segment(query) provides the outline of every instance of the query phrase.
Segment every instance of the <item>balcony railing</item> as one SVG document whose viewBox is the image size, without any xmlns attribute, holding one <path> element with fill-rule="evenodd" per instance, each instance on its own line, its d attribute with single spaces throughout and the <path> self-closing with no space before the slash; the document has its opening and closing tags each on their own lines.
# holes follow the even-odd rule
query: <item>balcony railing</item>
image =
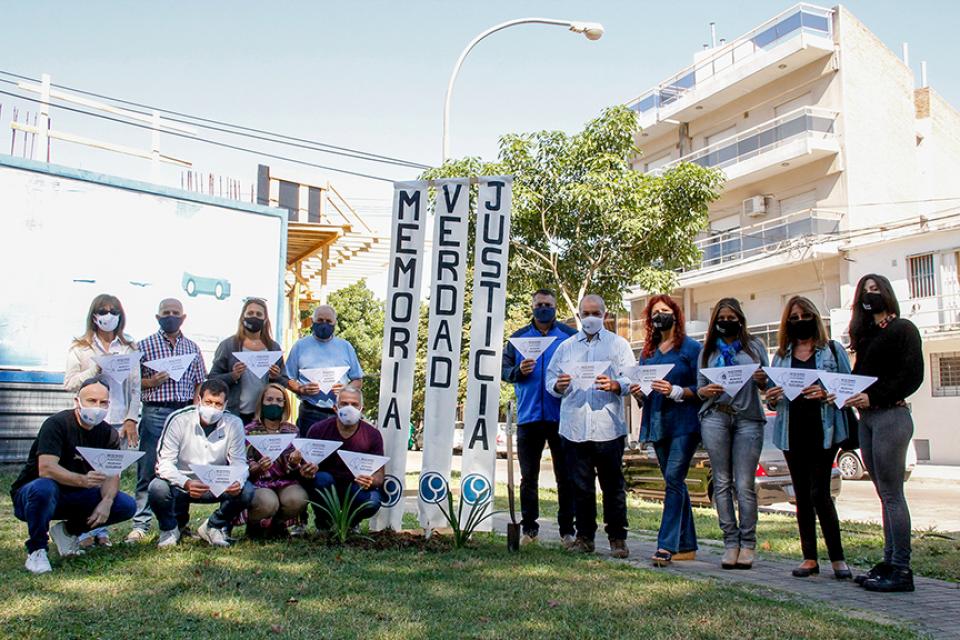
<svg viewBox="0 0 960 640">
<path fill-rule="evenodd" d="M 926 335 L 960 331 L 960 292 L 959 294 L 935 296 L 926 298 L 910 299 L 900 303 L 902 317 L 909 319 Z"/>
<path fill-rule="evenodd" d="M 776 118 L 714 143 L 649 172 L 655 175 L 659 175 L 681 163 L 688 162 L 709 168 L 722 169 L 758 156 L 764 153 L 784 146 L 795 140 L 802 138 L 829 139 L 836 138 L 835 128 L 838 112 L 814 107 L 802 107 Z"/>
<path fill-rule="evenodd" d="M 801 238 L 819 238 L 838 234 L 840 230 L 840 221 L 844 215 L 840 212 L 821 209 L 809 209 L 789 214 L 751 226 L 723 232 L 694 242 L 702 253 L 701 264 L 685 271 L 691 271 L 709 268 L 724 264 L 779 251 Z"/>
<path fill-rule="evenodd" d="M 642 114 L 667 106 L 681 98 L 689 91 L 722 71 L 747 60 L 759 53 L 771 49 L 788 37 L 801 33 L 807 33 L 828 37 L 832 35 L 831 10 L 807 4 L 798 4 L 769 20 L 753 30 L 720 48 L 712 55 L 695 63 L 660 83 L 630 103 L 630 108 Z"/>
</svg>

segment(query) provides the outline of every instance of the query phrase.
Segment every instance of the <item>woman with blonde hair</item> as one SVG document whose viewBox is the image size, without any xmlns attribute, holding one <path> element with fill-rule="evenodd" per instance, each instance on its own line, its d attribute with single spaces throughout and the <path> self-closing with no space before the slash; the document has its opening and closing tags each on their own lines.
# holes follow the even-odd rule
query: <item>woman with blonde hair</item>
<svg viewBox="0 0 960 640">
<path fill-rule="evenodd" d="M 68 352 L 64 378 L 64 389 L 76 393 L 84 381 L 101 373 L 96 358 L 104 356 L 129 354 L 137 351 L 137 343 L 124 333 L 126 318 L 122 305 L 116 296 L 101 293 L 92 300 L 86 316 L 84 334 L 74 340 Z M 139 440 L 138 430 L 141 390 L 140 366 L 131 366 L 129 376 L 122 382 L 118 382 L 107 376 L 102 376 L 109 384 L 109 410 L 105 421 L 113 426 L 130 448 L 136 448 Z M 99 528 L 79 536 L 81 547 L 89 547 L 96 543 L 106 546 L 110 545 L 108 529 Z"/>
</svg>

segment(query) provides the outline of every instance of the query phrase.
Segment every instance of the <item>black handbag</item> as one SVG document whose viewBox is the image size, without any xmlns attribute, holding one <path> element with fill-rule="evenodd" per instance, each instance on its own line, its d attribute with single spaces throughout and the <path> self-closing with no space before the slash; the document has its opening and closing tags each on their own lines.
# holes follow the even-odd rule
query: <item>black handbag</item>
<svg viewBox="0 0 960 640">
<path fill-rule="evenodd" d="M 848 433 L 847 438 L 839 443 L 839 450 L 844 451 L 855 450 L 860 448 L 859 432 L 859 420 L 852 407 L 847 407 L 842 409 L 843 414 L 847 425 Z M 838 354 L 833 340 L 829 340 L 828 344 L 836 362 L 839 364 Z"/>
</svg>

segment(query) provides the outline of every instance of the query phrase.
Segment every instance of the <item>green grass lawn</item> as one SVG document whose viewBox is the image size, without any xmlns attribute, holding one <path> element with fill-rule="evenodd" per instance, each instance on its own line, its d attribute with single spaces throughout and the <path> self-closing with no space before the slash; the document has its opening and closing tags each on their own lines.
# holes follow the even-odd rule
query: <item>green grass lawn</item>
<svg viewBox="0 0 960 640">
<path fill-rule="evenodd" d="M 507 553 L 502 540 L 483 535 L 468 549 L 459 551 L 369 550 L 328 546 L 317 539 L 259 543 L 244 540 L 225 551 L 188 539 L 175 549 L 161 551 L 151 544 L 94 550 L 83 557 L 62 561 L 52 552 L 54 573 L 35 577 L 23 570 L 25 525 L 14 519 L 7 491 L 13 476 L 5 472 L 0 479 L 0 636 L 12 638 L 365 638 L 695 638 L 729 638 L 732 632 L 744 638 L 915 638 L 904 629 L 851 618 L 795 599 L 704 580 L 691 580 L 590 557 L 571 557 L 557 547 L 530 548 L 518 555 Z M 194 528 L 212 507 L 197 506 L 191 515 Z M 114 540 L 120 540 L 129 526 L 114 527 Z"/>
<path fill-rule="evenodd" d="M 917 574 L 957 582 L 960 578 L 960 536 L 935 532 L 915 531 L 913 541 L 912 567 Z M 760 513 L 758 527 L 758 547 L 761 552 L 797 559 L 798 564 L 802 557 L 795 518 L 787 515 Z M 841 522 L 842 539 L 847 560 L 854 566 L 869 567 L 882 559 L 883 536 L 881 526 L 861 523 Z M 630 496 L 628 500 L 628 520 L 631 530 L 644 530 L 657 531 L 663 506 L 660 502 L 646 501 Z M 722 536 L 715 511 L 710 508 L 693 508 L 698 539 L 721 540 Z M 540 490 L 542 516 L 555 517 L 557 507 L 555 490 Z M 820 559 L 826 559 L 826 549 L 820 538 Z M 506 505 L 506 494 L 504 489 L 497 505 Z"/>
</svg>

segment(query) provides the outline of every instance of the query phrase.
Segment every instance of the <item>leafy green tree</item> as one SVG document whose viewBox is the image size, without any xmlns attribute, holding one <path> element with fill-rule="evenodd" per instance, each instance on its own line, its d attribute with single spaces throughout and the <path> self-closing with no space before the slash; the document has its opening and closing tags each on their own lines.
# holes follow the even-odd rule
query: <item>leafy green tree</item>
<svg viewBox="0 0 960 640">
<path fill-rule="evenodd" d="M 660 176 L 643 175 L 630 166 L 640 152 L 635 143 L 639 130 L 636 113 L 620 105 L 606 110 L 574 136 L 558 131 L 542 131 L 530 134 L 509 134 L 501 137 L 499 160 L 493 164 L 473 157 L 450 161 L 423 174 L 426 178 L 506 174 L 514 176 L 511 240 L 512 247 L 508 289 L 509 302 L 518 304 L 527 293 L 544 285 L 557 291 L 561 315 L 573 316 L 579 299 L 587 292 L 601 294 L 612 309 L 618 308 L 626 289 L 638 285 L 652 291 L 669 291 L 676 283 L 675 269 L 694 264 L 701 256 L 693 241 L 706 224 L 708 204 L 717 198 L 723 180 L 719 172 L 684 163 Z"/>
</svg>

